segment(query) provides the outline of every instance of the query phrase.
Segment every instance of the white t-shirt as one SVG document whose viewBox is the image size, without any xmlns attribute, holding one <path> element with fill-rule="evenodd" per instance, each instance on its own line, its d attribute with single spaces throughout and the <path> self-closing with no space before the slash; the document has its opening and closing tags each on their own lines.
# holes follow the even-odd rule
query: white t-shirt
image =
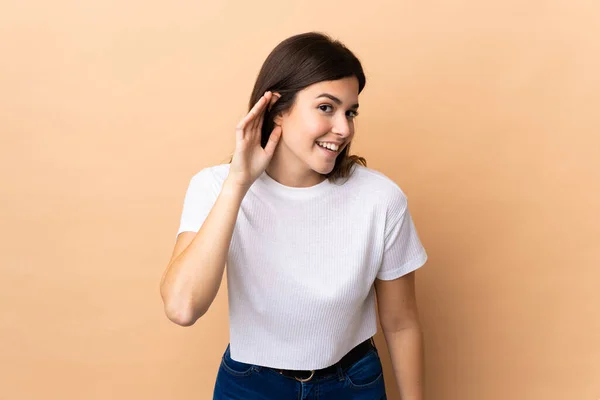
<svg viewBox="0 0 600 400">
<path fill-rule="evenodd" d="M 231 357 L 237 361 L 274 368 L 310 370 L 324 368 L 338 361 L 355 346 L 377 332 L 374 283 L 375 279 L 392 280 L 417 269 L 427 261 L 427 255 L 420 241 L 407 206 L 407 198 L 395 183 L 380 172 L 356 164 L 350 179 L 334 183 L 326 180 L 314 186 L 305 188 L 287 187 L 274 180 L 265 172 L 253 184 L 243 200 L 236 222 L 228 255 L 227 270 Z M 179 231 L 197 232 L 209 213 L 229 172 L 229 163 L 200 170 L 191 180 L 185 197 Z"/>
</svg>

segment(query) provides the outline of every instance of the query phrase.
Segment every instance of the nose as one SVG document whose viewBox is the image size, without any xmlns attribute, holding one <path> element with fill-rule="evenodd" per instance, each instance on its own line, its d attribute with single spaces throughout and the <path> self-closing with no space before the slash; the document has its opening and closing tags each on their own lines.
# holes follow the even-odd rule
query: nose
<svg viewBox="0 0 600 400">
<path fill-rule="evenodd" d="M 345 115 L 341 115 L 336 117 L 332 129 L 332 133 L 335 133 L 343 139 L 345 139 L 352 135 L 353 127 L 352 120 L 348 119 Z"/>
</svg>

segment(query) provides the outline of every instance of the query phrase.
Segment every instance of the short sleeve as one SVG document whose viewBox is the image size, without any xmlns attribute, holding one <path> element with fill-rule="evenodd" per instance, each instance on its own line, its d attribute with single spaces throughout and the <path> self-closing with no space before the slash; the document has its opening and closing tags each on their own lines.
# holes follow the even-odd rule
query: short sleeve
<svg viewBox="0 0 600 400">
<path fill-rule="evenodd" d="M 185 196 L 183 204 L 183 208 L 180 220 L 180 225 L 178 230 L 176 236 L 185 231 L 198 232 L 216 201 L 218 194 L 218 184 L 213 173 L 208 169 L 203 169 L 191 178 Z"/>
<path fill-rule="evenodd" d="M 395 223 L 392 219 L 390 226 L 386 231 L 384 242 L 384 250 L 382 262 L 376 277 L 381 280 L 392 280 L 398 278 L 415 270 L 422 266 L 427 261 L 427 254 L 420 240 L 407 205 L 405 201 L 399 218 L 396 218 Z"/>
</svg>

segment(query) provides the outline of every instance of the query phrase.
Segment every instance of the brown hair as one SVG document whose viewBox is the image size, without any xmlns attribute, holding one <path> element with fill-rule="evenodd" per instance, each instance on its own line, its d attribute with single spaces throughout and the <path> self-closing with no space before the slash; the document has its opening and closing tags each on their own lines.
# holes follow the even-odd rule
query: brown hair
<svg viewBox="0 0 600 400">
<path fill-rule="evenodd" d="M 284 40 L 273 49 L 264 62 L 258 75 L 249 102 L 248 109 L 249 111 L 266 91 L 278 92 L 281 96 L 269 111 L 265 112 L 261 135 L 261 146 L 264 148 L 274 127 L 274 117 L 289 110 L 293 106 L 297 92 L 315 83 L 340 79 L 353 76 L 358 79 L 359 87 L 359 93 L 363 90 L 366 80 L 361 64 L 357 57 L 339 41 L 333 40 L 327 35 L 316 32 L 309 32 L 290 37 Z M 354 164 L 360 164 L 366 167 L 366 160 L 362 157 L 355 155 L 349 155 L 350 143 L 338 154 L 333 170 L 325 176 L 331 181 L 348 177 Z"/>
</svg>

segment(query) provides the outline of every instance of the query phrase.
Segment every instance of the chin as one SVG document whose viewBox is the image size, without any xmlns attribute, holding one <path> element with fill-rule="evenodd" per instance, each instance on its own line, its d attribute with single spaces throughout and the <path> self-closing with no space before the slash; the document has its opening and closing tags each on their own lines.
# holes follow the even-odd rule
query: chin
<svg viewBox="0 0 600 400">
<path fill-rule="evenodd" d="M 336 164 L 332 164 L 332 165 L 321 166 L 319 167 L 313 168 L 313 172 L 314 171 L 320 174 L 325 175 L 329 174 L 334 169 L 335 165 Z"/>
</svg>

